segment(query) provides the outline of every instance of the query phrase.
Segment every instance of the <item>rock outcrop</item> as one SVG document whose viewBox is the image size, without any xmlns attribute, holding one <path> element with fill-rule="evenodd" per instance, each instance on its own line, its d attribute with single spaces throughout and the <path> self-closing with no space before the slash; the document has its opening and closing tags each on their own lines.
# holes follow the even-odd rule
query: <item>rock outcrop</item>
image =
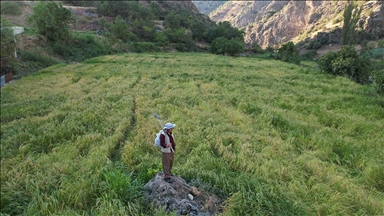
<svg viewBox="0 0 384 216">
<path fill-rule="evenodd" d="M 172 212 L 174 211 L 178 214 L 183 215 L 200 216 L 204 216 L 215 215 L 221 212 L 221 201 L 217 196 L 199 191 L 196 187 L 191 186 L 187 184 L 185 180 L 177 176 L 172 176 L 173 182 L 168 184 L 163 178 L 164 173 L 158 173 L 155 177 L 146 184 L 144 188 L 144 193 L 146 197 L 148 203 L 152 203 L 156 205 L 161 208 L 165 208 L 167 212 Z"/>
<path fill-rule="evenodd" d="M 347 1 L 307 1 L 285 0 L 277 1 L 229 1 L 222 5 L 216 10 L 209 15 L 212 20 L 217 22 L 228 21 L 235 27 L 245 30 L 245 43 L 256 43 L 265 48 L 269 46 L 276 46 L 289 41 L 297 42 L 313 38 L 320 32 L 330 32 L 342 27 L 343 13 L 344 8 Z M 379 38 L 384 37 L 384 1 L 369 1 L 361 3 L 363 9 L 359 23 L 359 27 Z"/>
</svg>

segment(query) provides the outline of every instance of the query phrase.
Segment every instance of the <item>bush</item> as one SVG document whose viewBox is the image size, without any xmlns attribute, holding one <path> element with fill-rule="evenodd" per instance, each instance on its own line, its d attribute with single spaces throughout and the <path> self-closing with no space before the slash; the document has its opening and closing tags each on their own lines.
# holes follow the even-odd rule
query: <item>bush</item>
<svg viewBox="0 0 384 216">
<path fill-rule="evenodd" d="M 240 53 L 244 51 L 244 43 L 240 42 L 235 39 L 233 39 L 229 40 L 223 37 L 218 37 L 212 42 L 211 47 L 211 52 L 215 54 L 223 54 L 221 55 L 228 54 L 232 56 L 233 56 Z"/>
<path fill-rule="evenodd" d="M 303 60 L 313 60 L 317 54 L 318 54 L 316 50 L 311 50 L 306 53 L 300 56 L 300 59 Z"/>
<path fill-rule="evenodd" d="M 106 42 L 100 42 L 96 41 L 94 35 L 79 35 L 74 37 L 71 41 L 68 41 L 64 43 L 54 43 L 52 46 L 54 52 L 60 55 L 67 61 L 82 61 L 86 59 L 98 56 L 103 55 L 111 54 L 115 52 L 115 49 L 111 45 Z"/>
<path fill-rule="evenodd" d="M 255 43 L 256 44 L 252 44 L 252 49 L 254 53 L 261 53 L 261 54 L 265 52 L 261 47 L 259 44 Z"/>
<path fill-rule="evenodd" d="M 380 40 L 379 40 L 377 45 L 379 49 L 380 48 L 384 48 L 384 39 Z"/>
<path fill-rule="evenodd" d="M 136 41 L 136 36 L 129 31 L 128 25 L 125 20 L 123 20 L 119 15 L 115 20 L 114 24 L 111 24 L 110 29 L 111 33 L 117 38 L 122 40 L 123 42 Z"/>
<path fill-rule="evenodd" d="M 223 37 L 227 39 L 228 40 L 233 39 L 237 39 L 240 41 L 244 41 L 244 31 L 234 28 L 231 26 L 230 22 L 227 21 L 223 22 L 218 23 L 218 25 L 214 26 L 209 26 L 209 30 L 207 31 L 207 35 L 204 39 L 208 42 L 212 42 L 212 44 L 214 40 L 219 37 Z"/>
<path fill-rule="evenodd" d="M 300 62 L 299 53 L 293 42 L 289 42 L 287 43 L 282 45 L 277 51 L 278 51 L 277 58 L 280 60 L 297 64 L 301 63 Z"/>
<path fill-rule="evenodd" d="M 159 47 L 154 43 L 150 42 L 135 42 L 131 48 L 132 51 L 135 52 L 139 53 L 144 52 L 153 52 L 160 51 Z"/>
<path fill-rule="evenodd" d="M 377 48 L 379 49 L 363 50 L 362 49 L 361 55 L 367 58 L 372 59 L 384 59 L 384 48 Z"/>
<path fill-rule="evenodd" d="M 358 55 L 358 54 L 353 46 L 343 46 L 341 50 L 337 52 L 330 52 L 318 59 L 318 63 L 321 70 L 327 73 L 338 76 L 344 76 L 348 77 L 357 82 L 362 84 L 367 83 L 369 75 L 369 70 L 370 62 L 366 59 Z"/>
<path fill-rule="evenodd" d="M 52 65 L 60 63 L 58 60 L 42 54 L 40 50 L 36 50 L 32 51 L 25 51 L 21 52 L 21 58 L 26 61 L 36 62 L 34 63 L 38 64 L 36 65 L 43 68 L 48 67 Z"/>
<path fill-rule="evenodd" d="M 167 35 L 162 32 L 158 32 L 156 33 L 155 34 L 155 42 L 158 43 L 156 44 L 160 46 L 164 46 L 168 45 L 168 39 Z"/>
<path fill-rule="evenodd" d="M 323 44 L 319 41 L 317 40 L 312 40 L 314 41 L 310 41 L 308 45 L 307 44 L 306 49 L 312 49 L 316 50 L 322 47 Z"/>
<path fill-rule="evenodd" d="M 384 96 L 384 69 L 382 70 L 373 72 L 371 77 L 372 79 L 373 85 L 378 93 L 383 96 Z"/>
<path fill-rule="evenodd" d="M 181 28 L 173 28 L 175 29 L 170 29 L 165 32 L 166 35 L 171 43 L 175 43 L 182 42 L 184 41 L 185 33 L 185 29 Z"/>
<path fill-rule="evenodd" d="M 227 44 L 226 51 L 229 55 L 233 56 L 240 53 L 244 52 L 244 43 L 237 40 L 233 38 L 234 39 L 229 40 Z"/>
</svg>

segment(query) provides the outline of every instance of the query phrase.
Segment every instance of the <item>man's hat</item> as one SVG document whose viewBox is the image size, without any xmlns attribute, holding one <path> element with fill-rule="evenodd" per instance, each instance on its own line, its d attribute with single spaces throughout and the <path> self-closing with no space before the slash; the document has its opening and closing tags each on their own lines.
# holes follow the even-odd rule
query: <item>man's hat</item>
<svg viewBox="0 0 384 216">
<path fill-rule="evenodd" d="M 176 125 L 177 124 L 167 123 L 166 123 L 163 129 L 168 129 L 166 130 L 174 128 Z"/>
</svg>

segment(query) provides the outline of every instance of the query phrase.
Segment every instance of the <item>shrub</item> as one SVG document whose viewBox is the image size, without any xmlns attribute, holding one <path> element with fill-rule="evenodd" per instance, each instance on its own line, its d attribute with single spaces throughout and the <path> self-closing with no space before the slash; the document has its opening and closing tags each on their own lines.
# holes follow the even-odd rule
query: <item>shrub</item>
<svg viewBox="0 0 384 216">
<path fill-rule="evenodd" d="M 60 63 L 58 60 L 42 54 L 40 50 L 36 50 L 32 51 L 25 51 L 21 52 L 21 56 L 23 60 L 27 61 L 31 61 L 37 63 L 38 66 L 43 68 L 46 67 L 56 64 Z"/>
<path fill-rule="evenodd" d="M 332 61 L 338 57 L 338 53 L 334 52 L 328 52 L 328 53 L 318 59 L 319 68 L 323 71 L 330 74 L 336 75 L 338 74 L 334 74 L 332 65 Z"/>
<path fill-rule="evenodd" d="M 375 49 L 367 50 L 369 49 L 364 49 L 361 51 L 361 55 L 369 59 L 384 59 L 384 48 L 377 48 L 379 49 Z"/>
<path fill-rule="evenodd" d="M 133 44 L 132 48 L 131 48 L 133 52 L 141 53 L 142 52 L 153 52 L 160 51 L 158 46 L 156 46 L 156 44 L 152 42 L 137 42 Z"/>
<path fill-rule="evenodd" d="M 168 39 L 167 35 L 162 32 L 158 32 L 156 33 L 155 34 L 155 42 L 160 46 L 164 46 L 168 45 Z"/>
<path fill-rule="evenodd" d="M 212 42 L 211 47 L 211 49 L 210 47 L 212 53 L 217 54 L 223 54 L 224 56 L 225 52 L 225 48 L 226 44 L 228 41 L 226 38 L 222 37 L 219 37 L 217 38 Z"/>
<path fill-rule="evenodd" d="M 377 92 L 378 93 L 383 96 L 384 96 L 384 68 L 383 70 L 377 71 L 372 72 L 371 77 L 373 85 Z"/>
<path fill-rule="evenodd" d="M 228 54 L 232 56 L 233 56 L 240 53 L 244 51 L 244 43 L 237 41 L 239 40 L 233 39 L 229 40 L 223 37 L 219 37 L 214 40 L 211 45 L 211 52 L 215 54 Z"/>
<path fill-rule="evenodd" d="M 369 70 L 370 62 L 366 59 L 358 55 L 358 54 L 353 46 L 343 46 L 341 50 L 337 52 L 330 52 L 320 58 L 319 59 L 318 63 L 321 70 L 327 73 L 338 76 L 344 76 L 348 77 L 357 82 L 362 84 L 368 81 L 369 74 Z"/>
<path fill-rule="evenodd" d="M 206 41 L 209 42 L 214 42 L 212 41 L 219 37 L 223 37 L 229 40 L 234 38 L 239 40 L 240 41 L 244 41 L 244 31 L 234 28 L 231 26 L 230 22 L 226 21 L 224 22 L 217 23 L 219 24 L 215 26 L 209 26 L 209 29 L 207 30 L 207 34 L 205 38 Z"/>
<path fill-rule="evenodd" d="M 228 41 L 226 49 L 226 53 L 227 53 L 232 56 L 233 56 L 242 52 L 244 52 L 244 43 L 239 41 L 235 39 L 232 39 Z"/>
<path fill-rule="evenodd" d="M 300 56 L 300 59 L 303 60 L 313 60 L 316 55 L 318 54 L 316 50 L 311 50 L 306 53 Z"/>
<path fill-rule="evenodd" d="M 52 46 L 54 52 L 62 56 L 65 60 L 70 61 L 82 61 L 86 59 L 102 55 L 112 54 L 115 51 L 109 43 L 96 41 L 94 35 L 79 35 L 74 37 L 71 41 L 68 41 L 64 43 L 54 43 Z"/>
<path fill-rule="evenodd" d="M 277 58 L 283 61 L 298 64 L 300 63 L 299 53 L 293 42 L 289 42 L 285 44 L 284 44 L 278 49 L 278 53 Z"/>
<path fill-rule="evenodd" d="M 174 43 L 183 42 L 185 35 L 185 29 L 181 28 L 173 28 L 175 29 L 171 29 L 165 32 L 165 33 L 168 38 L 170 42 Z"/>
<path fill-rule="evenodd" d="M 384 39 L 380 40 L 379 40 L 377 45 L 379 49 L 380 48 L 384 48 Z"/>
<path fill-rule="evenodd" d="M 135 40 L 135 36 L 129 31 L 128 25 L 119 15 L 115 20 L 114 24 L 111 25 L 110 28 L 111 33 L 117 38 L 122 40 L 124 42 L 132 41 Z"/>
<path fill-rule="evenodd" d="M 256 44 L 252 44 L 252 48 L 253 52 L 258 53 L 264 53 L 265 52 L 261 47 L 259 44 L 255 43 Z"/>
</svg>

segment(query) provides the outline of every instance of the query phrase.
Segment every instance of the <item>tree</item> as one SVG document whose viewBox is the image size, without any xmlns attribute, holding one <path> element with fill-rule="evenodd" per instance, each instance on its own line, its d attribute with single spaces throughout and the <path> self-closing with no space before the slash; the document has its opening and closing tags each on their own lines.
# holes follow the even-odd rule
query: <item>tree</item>
<svg viewBox="0 0 384 216">
<path fill-rule="evenodd" d="M 34 12 L 30 19 L 34 22 L 37 27 L 39 34 L 40 34 L 46 37 L 48 41 L 52 42 L 63 41 L 67 40 L 70 36 L 69 29 L 67 25 L 72 18 L 71 12 L 67 9 L 63 8 L 61 2 L 59 5 L 53 2 L 47 2 L 49 3 L 39 1 L 33 9 Z"/>
<path fill-rule="evenodd" d="M 120 39 L 125 42 L 136 40 L 135 37 L 136 36 L 129 31 L 129 27 L 126 21 L 122 19 L 120 15 L 118 16 L 117 16 L 113 25 L 111 25 L 110 31 L 115 37 Z"/>
<path fill-rule="evenodd" d="M 358 8 L 358 5 L 353 2 L 354 1 L 349 0 L 345 7 L 343 15 L 344 19 L 344 22 L 342 30 L 342 37 L 341 39 L 342 45 L 354 45 L 356 42 L 357 35 L 356 26 L 357 22 L 359 21 L 362 8 Z"/>
</svg>

